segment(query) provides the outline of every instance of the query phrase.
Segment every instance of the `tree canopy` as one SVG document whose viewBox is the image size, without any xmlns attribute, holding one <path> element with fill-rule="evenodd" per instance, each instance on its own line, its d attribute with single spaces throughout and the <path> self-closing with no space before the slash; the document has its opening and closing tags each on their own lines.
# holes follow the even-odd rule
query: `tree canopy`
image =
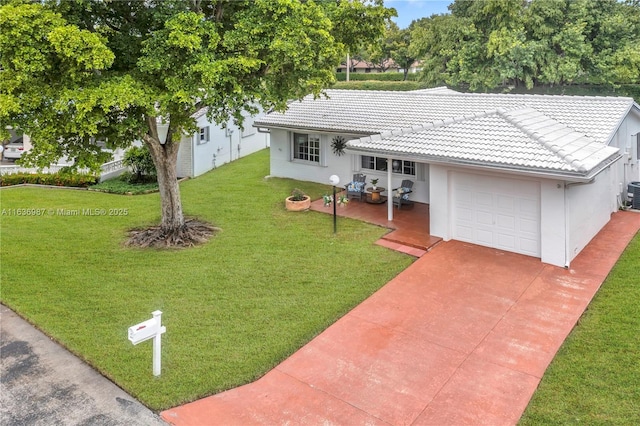
<svg viewBox="0 0 640 426">
<path fill-rule="evenodd" d="M 423 80 L 433 84 L 467 85 L 472 89 L 484 89 L 504 85 L 531 87 L 535 85 L 557 85 L 577 83 L 614 84 L 640 82 L 640 10 L 637 0 L 618 1 L 614 0 L 456 0 L 450 5 L 451 15 L 437 15 L 414 22 L 411 34 L 411 50 L 414 56 L 423 60 Z"/>
<path fill-rule="evenodd" d="M 80 0 L 64 2 L 51 0 L 38 3 L 16 0 L 0 6 L 0 126 L 16 126 L 33 138 L 33 149 L 23 160 L 44 167 L 64 155 L 73 160 L 76 167 L 95 168 L 108 157 L 94 141 L 103 139 L 109 147 L 125 147 L 135 140 L 141 140 L 148 146 L 157 169 L 162 201 L 162 229 L 165 234 L 184 228 L 184 223 L 175 168 L 180 137 L 195 132 L 193 112 L 207 106 L 209 119 L 224 125 L 231 119 L 242 126 L 243 112 L 255 113 L 258 108 L 284 110 L 288 101 L 312 94 L 317 96 L 335 80 L 334 70 L 348 50 L 355 50 L 379 37 L 393 10 L 384 8 L 382 1 L 348 0 L 170 0 L 124 1 Z M 166 142 L 160 141 L 158 127 L 161 122 L 169 124 Z"/>
</svg>

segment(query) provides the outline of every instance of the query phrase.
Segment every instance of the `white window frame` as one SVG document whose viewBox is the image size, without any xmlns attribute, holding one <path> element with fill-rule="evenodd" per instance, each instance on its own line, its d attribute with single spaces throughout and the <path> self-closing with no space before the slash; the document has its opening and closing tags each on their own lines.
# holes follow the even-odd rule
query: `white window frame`
<svg viewBox="0 0 640 426">
<path fill-rule="evenodd" d="M 210 140 L 210 126 L 204 126 L 206 127 L 201 127 L 199 128 L 199 132 L 196 138 L 196 141 L 198 145 L 207 144 Z"/>
<path fill-rule="evenodd" d="M 319 134 L 307 133 L 301 133 L 293 132 L 291 140 L 291 161 L 317 165 L 322 165 L 322 150 L 321 137 Z M 302 140 L 299 141 L 298 138 L 307 138 L 304 143 L 308 144 L 305 152 L 301 152 L 300 149 L 296 149 L 298 143 L 302 142 Z M 312 144 L 316 146 L 311 146 Z"/>
<path fill-rule="evenodd" d="M 360 158 L 360 168 L 364 170 L 368 170 L 382 172 L 387 172 L 387 158 L 381 157 L 361 155 Z M 417 175 L 417 164 L 413 161 L 396 159 L 392 159 L 392 162 L 399 161 L 399 170 L 392 170 L 392 174 L 398 175 L 416 177 Z M 373 167 L 365 166 L 365 158 L 370 158 L 369 163 L 373 162 Z M 406 168 L 412 169 L 413 173 L 405 173 Z"/>
</svg>

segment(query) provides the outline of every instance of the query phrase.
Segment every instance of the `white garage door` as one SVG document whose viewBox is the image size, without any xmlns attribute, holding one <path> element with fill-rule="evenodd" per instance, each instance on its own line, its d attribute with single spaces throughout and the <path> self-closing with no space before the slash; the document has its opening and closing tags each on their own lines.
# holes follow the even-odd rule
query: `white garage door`
<svg viewBox="0 0 640 426">
<path fill-rule="evenodd" d="M 453 177 L 453 238 L 459 240 L 528 255 L 540 257 L 540 187 L 539 182 L 464 173 L 456 173 Z"/>
</svg>

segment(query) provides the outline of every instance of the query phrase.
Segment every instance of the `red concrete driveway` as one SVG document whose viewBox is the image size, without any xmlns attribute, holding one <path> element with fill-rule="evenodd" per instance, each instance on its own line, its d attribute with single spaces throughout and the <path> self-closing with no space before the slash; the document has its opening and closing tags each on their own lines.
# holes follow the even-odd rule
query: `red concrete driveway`
<svg viewBox="0 0 640 426">
<path fill-rule="evenodd" d="M 569 270 L 542 264 L 539 259 L 453 241 L 440 244 L 373 295 L 284 362 L 254 383 L 163 412 L 161 417 L 176 425 L 281 425 L 285 424 L 414 425 L 511 425 L 517 423 L 548 365 L 630 240 L 640 228 L 640 213 L 619 212 L 574 261 Z"/>
</svg>

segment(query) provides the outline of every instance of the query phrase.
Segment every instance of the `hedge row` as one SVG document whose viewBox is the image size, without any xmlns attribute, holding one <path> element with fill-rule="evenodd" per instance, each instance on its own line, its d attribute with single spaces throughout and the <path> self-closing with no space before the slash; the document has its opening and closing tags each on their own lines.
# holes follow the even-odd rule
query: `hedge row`
<svg viewBox="0 0 640 426">
<path fill-rule="evenodd" d="M 408 91 L 428 88 L 429 86 L 423 83 L 410 81 L 399 82 L 393 81 L 352 81 L 348 82 L 337 82 L 332 88 L 336 89 L 359 90 L 373 90 L 396 91 Z"/>
<path fill-rule="evenodd" d="M 404 74 L 400 72 L 390 71 L 391 72 L 379 73 L 350 73 L 350 81 L 403 81 Z M 407 81 L 416 81 L 420 74 L 415 73 L 411 73 L 407 75 Z M 337 81 L 346 81 L 346 72 L 341 72 L 336 74 Z"/>
<path fill-rule="evenodd" d="M 100 180 L 96 175 L 76 174 L 62 174 L 58 173 L 54 174 L 38 173 L 33 174 L 29 173 L 17 173 L 15 174 L 8 174 L 0 176 L 0 186 L 9 186 L 21 184 L 33 184 L 57 186 L 78 187 L 87 187 L 95 184 Z"/>
<path fill-rule="evenodd" d="M 626 85 L 621 85 L 615 88 L 603 85 L 574 85 L 547 87 L 543 86 L 535 87 L 531 89 L 519 88 L 506 92 L 504 88 L 497 88 L 487 92 L 496 93 L 508 93 L 560 95 L 587 96 L 619 96 L 632 97 L 636 102 L 640 103 L 640 84 L 628 84 Z M 340 81 L 334 84 L 333 88 L 338 89 L 367 90 L 406 91 L 430 88 L 427 84 L 414 81 L 368 81 L 352 81 L 348 82 Z M 467 92 L 468 88 L 450 87 L 454 90 L 463 92 Z"/>
</svg>

